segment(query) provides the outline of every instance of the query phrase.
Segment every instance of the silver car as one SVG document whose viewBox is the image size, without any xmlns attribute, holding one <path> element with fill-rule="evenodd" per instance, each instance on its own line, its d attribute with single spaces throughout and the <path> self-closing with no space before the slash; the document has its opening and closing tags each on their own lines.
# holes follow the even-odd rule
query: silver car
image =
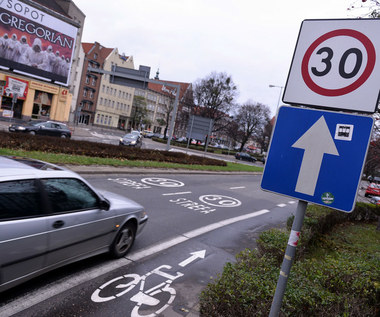
<svg viewBox="0 0 380 317">
<path fill-rule="evenodd" d="M 0 292 L 10 288 L 43 273 L 70 263 L 102 253 L 109 252 L 116 258 L 124 256 L 132 246 L 135 238 L 141 231 L 147 222 L 148 217 L 143 207 L 137 203 L 122 196 L 107 192 L 100 191 L 95 189 L 76 173 L 45 162 L 17 157 L 10 157 L 0 156 Z"/>
</svg>

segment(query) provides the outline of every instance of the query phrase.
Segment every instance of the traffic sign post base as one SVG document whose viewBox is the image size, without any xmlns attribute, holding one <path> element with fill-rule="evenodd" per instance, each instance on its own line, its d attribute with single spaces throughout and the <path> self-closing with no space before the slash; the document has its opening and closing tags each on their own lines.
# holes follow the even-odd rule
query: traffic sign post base
<svg viewBox="0 0 380 317">
<path fill-rule="evenodd" d="M 269 317 L 278 317 L 282 303 L 286 287 L 292 264 L 293 263 L 300 234 L 301 229 L 303 224 L 305 214 L 308 202 L 303 201 L 299 200 L 297 207 L 296 212 L 291 231 L 288 242 L 283 261 L 281 268 L 279 277 L 274 297 L 272 303 L 270 312 Z"/>
</svg>

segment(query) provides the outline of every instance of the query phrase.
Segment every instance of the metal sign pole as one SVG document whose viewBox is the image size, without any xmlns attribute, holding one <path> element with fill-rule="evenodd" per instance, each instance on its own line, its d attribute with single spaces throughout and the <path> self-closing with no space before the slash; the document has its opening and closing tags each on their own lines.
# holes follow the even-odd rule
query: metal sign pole
<svg viewBox="0 0 380 317">
<path fill-rule="evenodd" d="M 189 145 L 191 141 L 193 127 L 194 119 L 194 114 L 192 117 L 191 127 L 190 128 L 190 132 L 188 136 L 187 145 L 186 149 L 187 148 L 188 150 L 189 146 Z"/>
<path fill-rule="evenodd" d="M 294 260 L 295 255 L 300 233 L 302 227 L 307 206 L 307 202 L 299 200 L 297 207 L 296 212 L 288 242 L 280 272 L 278 281 L 270 312 L 269 317 L 278 317 L 282 303 L 291 267 Z"/>
</svg>

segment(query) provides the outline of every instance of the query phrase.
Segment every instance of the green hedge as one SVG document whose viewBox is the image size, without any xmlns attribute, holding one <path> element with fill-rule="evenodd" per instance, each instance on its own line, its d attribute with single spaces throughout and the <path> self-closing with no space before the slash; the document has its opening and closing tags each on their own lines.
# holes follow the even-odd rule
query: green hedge
<svg viewBox="0 0 380 317">
<path fill-rule="evenodd" d="M 53 137 L 41 136 L 18 133 L 11 133 L 0 131 L 0 148 L 5 148 L 17 150 L 34 151 L 38 151 L 52 153 L 59 153 L 73 155 L 81 155 L 90 157 L 111 158 L 116 158 L 122 160 L 138 160 L 145 161 L 166 162 L 193 165 L 227 166 L 226 162 L 209 158 L 197 156 L 193 156 L 178 152 L 143 149 L 100 143 L 59 138 Z"/>
<path fill-rule="evenodd" d="M 297 250 L 297 257 L 292 267 L 283 302 L 280 316 L 375 316 L 379 313 L 380 291 L 380 232 L 376 230 L 377 213 L 379 209 L 368 204 L 358 203 L 354 211 L 349 214 L 314 205 L 308 206 Z M 257 249 L 245 250 L 236 256 L 236 263 L 227 263 L 221 275 L 208 285 L 200 296 L 200 316 L 214 317 L 268 316 L 289 236 L 289 228 L 293 219 L 290 218 L 286 229 L 273 229 L 263 232 L 257 241 Z"/>
</svg>

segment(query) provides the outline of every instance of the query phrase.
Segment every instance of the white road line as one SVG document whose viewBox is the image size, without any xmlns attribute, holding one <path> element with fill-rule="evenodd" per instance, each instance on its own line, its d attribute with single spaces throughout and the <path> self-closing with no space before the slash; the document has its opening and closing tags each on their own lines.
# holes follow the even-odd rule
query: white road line
<svg viewBox="0 0 380 317">
<path fill-rule="evenodd" d="M 85 272 L 80 273 L 72 277 L 63 278 L 48 285 L 19 298 L 1 307 L 0 308 L 0 316 L 10 316 L 20 312 L 33 306 L 54 296 L 64 292 L 81 284 L 87 282 L 112 271 L 118 269 L 131 263 L 134 261 L 140 260 L 148 256 L 153 255 L 171 247 L 201 235 L 222 227 L 244 220 L 256 217 L 271 211 L 264 209 L 259 211 L 225 220 L 196 229 L 175 237 L 171 239 L 141 250 L 136 252 L 133 252 L 125 258 L 114 260 L 106 264 L 101 264 Z"/>
<path fill-rule="evenodd" d="M 286 204 L 278 204 L 277 206 L 282 208 L 286 206 Z"/>
<path fill-rule="evenodd" d="M 247 188 L 245 186 L 242 186 L 238 187 L 233 187 L 229 188 L 232 190 L 233 189 L 242 189 Z"/>
<path fill-rule="evenodd" d="M 290 201 L 287 203 L 291 204 L 295 204 L 297 202 L 295 201 Z"/>
<path fill-rule="evenodd" d="M 166 196 L 177 195 L 186 194 L 190 194 L 193 192 L 188 191 L 190 192 L 182 192 L 168 193 L 162 194 L 162 196 Z"/>
</svg>

